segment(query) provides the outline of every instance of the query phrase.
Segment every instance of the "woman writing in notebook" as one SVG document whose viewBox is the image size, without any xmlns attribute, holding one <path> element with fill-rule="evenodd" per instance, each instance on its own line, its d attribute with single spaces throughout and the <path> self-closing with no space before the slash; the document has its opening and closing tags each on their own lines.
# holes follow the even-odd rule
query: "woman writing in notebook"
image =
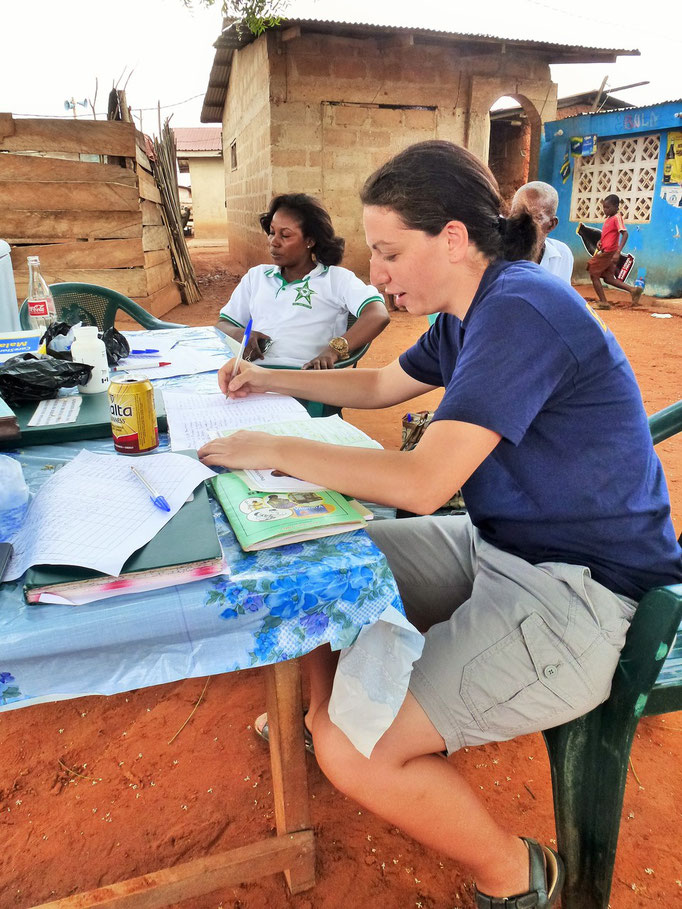
<svg viewBox="0 0 682 909">
<path fill-rule="evenodd" d="M 500 198 L 492 173 L 470 153 L 448 142 L 432 141 L 407 148 L 369 177 L 362 194 L 373 281 L 395 295 L 397 306 L 416 315 L 440 314 L 432 328 L 396 361 L 383 368 L 319 373 L 266 370 L 246 364 L 234 378 L 229 362 L 220 373 L 221 389 L 235 397 L 270 390 L 353 408 L 387 407 L 441 386 L 446 390 L 434 418 L 415 449 L 408 452 L 339 448 L 309 441 L 242 431 L 201 448 L 203 462 L 234 467 L 272 467 L 357 497 L 425 515 L 405 520 L 376 522 L 367 530 L 389 561 L 410 620 L 426 635 L 400 713 L 366 760 L 330 720 L 326 707 L 334 675 L 333 655 L 324 647 L 310 655 L 311 703 L 306 719 L 321 768 L 338 788 L 397 827 L 469 868 L 477 881 L 476 906 L 547 907 L 555 905 L 563 883 L 563 865 L 557 853 L 529 837 L 520 838 L 501 828 L 442 752 L 509 738 L 564 723 L 604 701 L 637 599 L 652 586 L 682 581 L 682 565 L 670 518 L 668 496 L 634 375 L 614 336 L 567 284 L 524 259 L 536 240 L 528 213 L 506 220 L 500 217 Z M 469 516 L 441 517 L 430 515 L 462 485 Z"/>
<path fill-rule="evenodd" d="M 305 369 L 328 369 L 374 339 L 390 322 L 382 296 L 374 287 L 365 284 L 349 270 L 340 266 L 345 246 L 344 240 L 335 234 L 329 214 L 315 198 L 301 193 L 277 195 L 260 219 L 261 226 L 267 235 L 272 265 L 260 265 L 249 270 L 221 311 L 217 328 L 237 340 L 242 341 L 246 324 L 253 318 L 253 328 L 243 355 L 247 361 L 265 360 L 270 365 L 297 367 Z M 357 318 L 354 324 L 348 328 L 349 315 Z"/>
</svg>

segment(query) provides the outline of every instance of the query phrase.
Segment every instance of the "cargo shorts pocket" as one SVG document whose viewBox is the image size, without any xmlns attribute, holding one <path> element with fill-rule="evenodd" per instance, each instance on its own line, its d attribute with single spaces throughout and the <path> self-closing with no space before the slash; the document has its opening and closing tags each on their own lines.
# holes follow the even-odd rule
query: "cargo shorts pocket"
<svg viewBox="0 0 682 909">
<path fill-rule="evenodd" d="M 536 731 L 587 711 L 599 701 L 579 665 L 559 636 L 554 633 L 539 614 L 533 612 L 517 628 L 469 662 L 463 670 L 460 694 L 477 725 L 482 731 L 495 730 L 507 736 Z"/>
</svg>

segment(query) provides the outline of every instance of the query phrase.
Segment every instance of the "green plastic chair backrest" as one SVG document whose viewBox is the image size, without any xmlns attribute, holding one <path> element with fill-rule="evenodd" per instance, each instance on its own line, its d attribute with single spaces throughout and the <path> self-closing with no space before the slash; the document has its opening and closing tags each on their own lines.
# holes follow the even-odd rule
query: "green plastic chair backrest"
<svg viewBox="0 0 682 909">
<path fill-rule="evenodd" d="M 50 289 L 54 298 L 58 320 L 74 325 L 80 321 L 86 325 L 96 325 L 100 331 L 105 331 L 114 325 L 116 315 L 119 310 L 134 318 L 144 329 L 175 328 L 186 327 L 178 323 L 165 322 L 156 318 L 128 297 L 114 290 L 93 284 L 73 282 L 50 284 Z M 21 327 L 25 329 L 29 328 L 27 301 L 23 301 L 19 315 Z"/>
</svg>

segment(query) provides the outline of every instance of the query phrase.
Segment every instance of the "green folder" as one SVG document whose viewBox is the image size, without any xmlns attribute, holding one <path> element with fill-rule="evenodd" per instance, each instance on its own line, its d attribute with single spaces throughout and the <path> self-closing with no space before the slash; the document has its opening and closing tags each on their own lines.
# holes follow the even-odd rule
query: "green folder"
<svg viewBox="0 0 682 909">
<path fill-rule="evenodd" d="M 82 395 L 82 403 L 76 420 L 72 423 L 32 427 L 28 424 L 40 402 L 31 402 L 13 408 L 19 427 L 19 434 L 0 438 L 0 448 L 13 448 L 39 444 L 54 444 L 64 442 L 111 437 L 111 428 L 108 393 L 102 392 L 94 395 Z M 159 432 L 167 431 L 167 421 L 161 388 L 154 387 L 154 396 Z"/>
<path fill-rule="evenodd" d="M 131 555 L 123 567 L 121 576 L 134 574 L 138 575 L 169 570 L 177 566 L 204 563 L 219 565 L 222 559 L 222 552 L 205 484 L 202 482 L 194 492 L 193 500 L 185 503 L 178 512 L 148 543 Z M 30 594 L 38 589 L 45 590 L 59 594 L 68 585 L 87 582 L 89 586 L 97 586 L 97 582 L 108 580 L 107 576 L 94 570 L 75 566 L 61 566 L 46 565 L 32 567 L 25 573 L 24 594 L 28 603 Z"/>
</svg>

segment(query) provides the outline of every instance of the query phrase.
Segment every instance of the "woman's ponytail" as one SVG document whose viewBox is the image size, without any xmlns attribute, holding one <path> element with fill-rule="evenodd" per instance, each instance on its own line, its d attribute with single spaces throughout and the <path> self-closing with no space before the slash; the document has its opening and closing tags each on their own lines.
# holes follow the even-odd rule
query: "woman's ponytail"
<svg viewBox="0 0 682 909">
<path fill-rule="evenodd" d="M 530 259 L 537 242 L 537 228 L 531 215 L 526 211 L 521 211 L 517 214 L 506 218 L 499 216 L 499 227 L 502 238 L 502 258 L 511 261 Z"/>
</svg>

